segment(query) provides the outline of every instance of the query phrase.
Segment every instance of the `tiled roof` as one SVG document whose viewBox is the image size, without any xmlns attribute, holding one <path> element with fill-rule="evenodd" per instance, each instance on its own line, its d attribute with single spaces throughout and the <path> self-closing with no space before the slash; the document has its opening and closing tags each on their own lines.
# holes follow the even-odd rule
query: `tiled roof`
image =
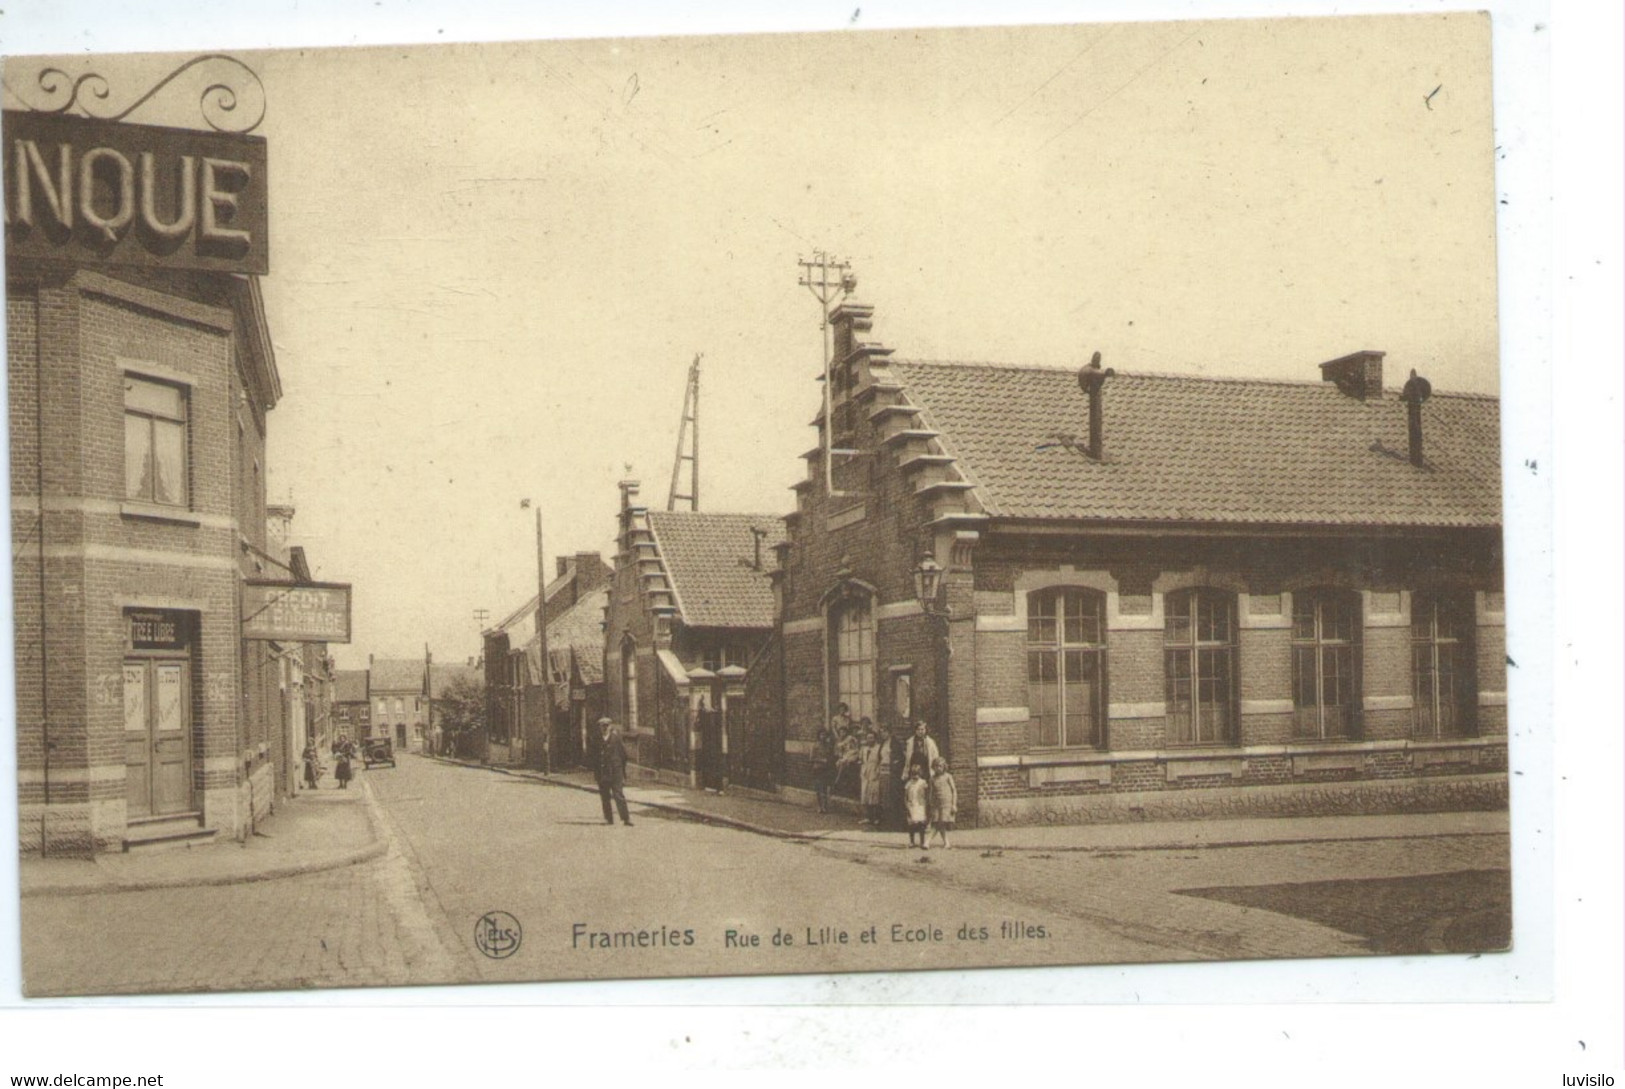
<svg viewBox="0 0 1625 1089">
<path fill-rule="evenodd" d="M 1344 394 L 1334 384 L 1119 373 L 1105 382 L 1103 394 L 1103 460 L 1097 463 L 1075 447 L 1088 443 L 1088 404 L 1073 370 L 893 360 L 889 366 L 928 427 L 940 431 L 945 452 L 954 456 L 987 514 L 1010 518 L 1224 522 L 1261 524 L 1492 527 L 1501 525 L 1498 398 L 1438 392 L 1422 406 L 1425 468 L 1408 461 L 1407 409 L 1392 389 L 1368 403 Z"/>
<path fill-rule="evenodd" d="M 588 594 L 548 625 L 549 653 L 554 654 L 567 648 L 574 650 L 577 663 L 585 683 L 596 683 L 602 679 L 602 666 L 604 635 L 601 626 L 608 597 L 608 591 L 597 591 Z"/>
<path fill-rule="evenodd" d="M 366 702 L 368 698 L 368 674 L 366 670 L 339 670 L 334 672 L 334 689 L 333 698 L 334 702 Z"/>
<path fill-rule="evenodd" d="M 433 663 L 430 667 L 430 698 L 439 698 L 446 688 L 457 679 L 465 678 L 476 684 L 483 684 L 483 676 L 481 670 L 468 665 L 448 663 Z"/>
<path fill-rule="evenodd" d="M 783 515 L 670 511 L 651 511 L 647 517 L 668 575 L 673 585 L 682 621 L 690 627 L 730 627 L 769 628 L 773 622 L 773 597 L 766 573 L 774 564 L 771 548 L 785 538 Z M 761 548 L 762 570 L 754 569 L 755 544 L 752 528 L 767 530 Z"/>
<path fill-rule="evenodd" d="M 424 661 L 417 659 L 395 660 L 391 659 L 375 659 L 371 665 L 370 688 L 374 694 L 382 692 L 422 692 Z"/>
</svg>

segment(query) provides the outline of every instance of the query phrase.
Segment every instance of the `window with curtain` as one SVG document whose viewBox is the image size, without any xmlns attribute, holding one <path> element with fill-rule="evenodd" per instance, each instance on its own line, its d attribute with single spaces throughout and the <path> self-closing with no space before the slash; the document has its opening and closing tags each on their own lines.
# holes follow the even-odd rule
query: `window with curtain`
<svg viewBox="0 0 1625 1089">
<path fill-rule="evenodd" d="M 126 374 L 124 380 L 126 498 L 185 508 L 189 502 L 188 471 L 187 396 L 181 387 Z"/>
<path fill-rule="evenodd" d="M 1236 595 L 1212 589 L 1192 589 L 1166 595 L 1165 602 L 1165 675 L 1171 743 L 1193 745 L 1233 742 L 1237 736 L 1237 674 Z"/>
<path fill-rule="evenodd" d="M 1104 742 L 1106 711 L 1104 595 L 1092 590 L 1060 587 L 1036 591 L 1028 595 L 1028 627 L 1027 646 L 1030 741 L 1034 747 L 1101 747 Z"/>
</svg>

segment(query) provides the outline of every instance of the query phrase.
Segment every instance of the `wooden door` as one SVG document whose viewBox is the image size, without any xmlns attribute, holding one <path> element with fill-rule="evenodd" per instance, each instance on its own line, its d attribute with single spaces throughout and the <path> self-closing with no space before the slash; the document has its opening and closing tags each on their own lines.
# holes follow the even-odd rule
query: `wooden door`
<svg viewBox="0 0 1625 1089">
<path fill-rule="evenodd" d="M 127 659 L 123 671 L 127 797 L 129 817 L 155 816 L 187 812 L 192 810 L 190 688 L 189 665 L 183 659 Z"/>
</svg>

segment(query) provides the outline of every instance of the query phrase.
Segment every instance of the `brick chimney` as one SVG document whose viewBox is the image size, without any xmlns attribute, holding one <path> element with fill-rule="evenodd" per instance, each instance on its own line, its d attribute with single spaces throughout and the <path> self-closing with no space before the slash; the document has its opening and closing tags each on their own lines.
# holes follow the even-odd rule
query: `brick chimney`
<svg viewBox="0 0 1625 1089">
<path fill-rule="evenodd" d="M 1339 358 L 1320 364 L 1323 380 L 1334 383 L 1345 394 L 1363 401 L 1381 400 L 1383 392 L 1382 362 L 1386 352 L 1373 350 L 1361 350 Z"/>
<path fill-rule="evenodd" d="M 575 571 L 575 587 L 577 600 L 603 585 L 608 581 L 609 576 L 599 552 L 595 551 L 576 552 L 573 559 Z"/>
</svg>

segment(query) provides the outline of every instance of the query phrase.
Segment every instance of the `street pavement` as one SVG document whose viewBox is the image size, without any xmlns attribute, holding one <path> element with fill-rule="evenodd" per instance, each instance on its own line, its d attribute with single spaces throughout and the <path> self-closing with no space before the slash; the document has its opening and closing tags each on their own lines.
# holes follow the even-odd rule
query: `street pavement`
<svg viewBox="0 0 1625 1089">
<path fill-rule="evenodd" d="M 628 786 L 636 827 L 604 826 L 596 793 L 583 775 L 546 778 L 405 755 L 398 768 L 369 770 L 351 792 L 323 791 L 286 801 L 250 842 L 77 862 L 24 860 L 22 913 L 24 982 L 28 995 L 271 989 L 642 976 L 818 972 L 1359 954 L 1371 948 L 1361 937 L 1293 916 L 1186 894 L 1183 890 L 1507 869 L 1505 813 L 974 830 L 957 834 L 953 851 L 906 850 L 901 834 L 864 831 L 852 819 L 738 793 L 719 795 L 648 784 Z"/>
</svg>

